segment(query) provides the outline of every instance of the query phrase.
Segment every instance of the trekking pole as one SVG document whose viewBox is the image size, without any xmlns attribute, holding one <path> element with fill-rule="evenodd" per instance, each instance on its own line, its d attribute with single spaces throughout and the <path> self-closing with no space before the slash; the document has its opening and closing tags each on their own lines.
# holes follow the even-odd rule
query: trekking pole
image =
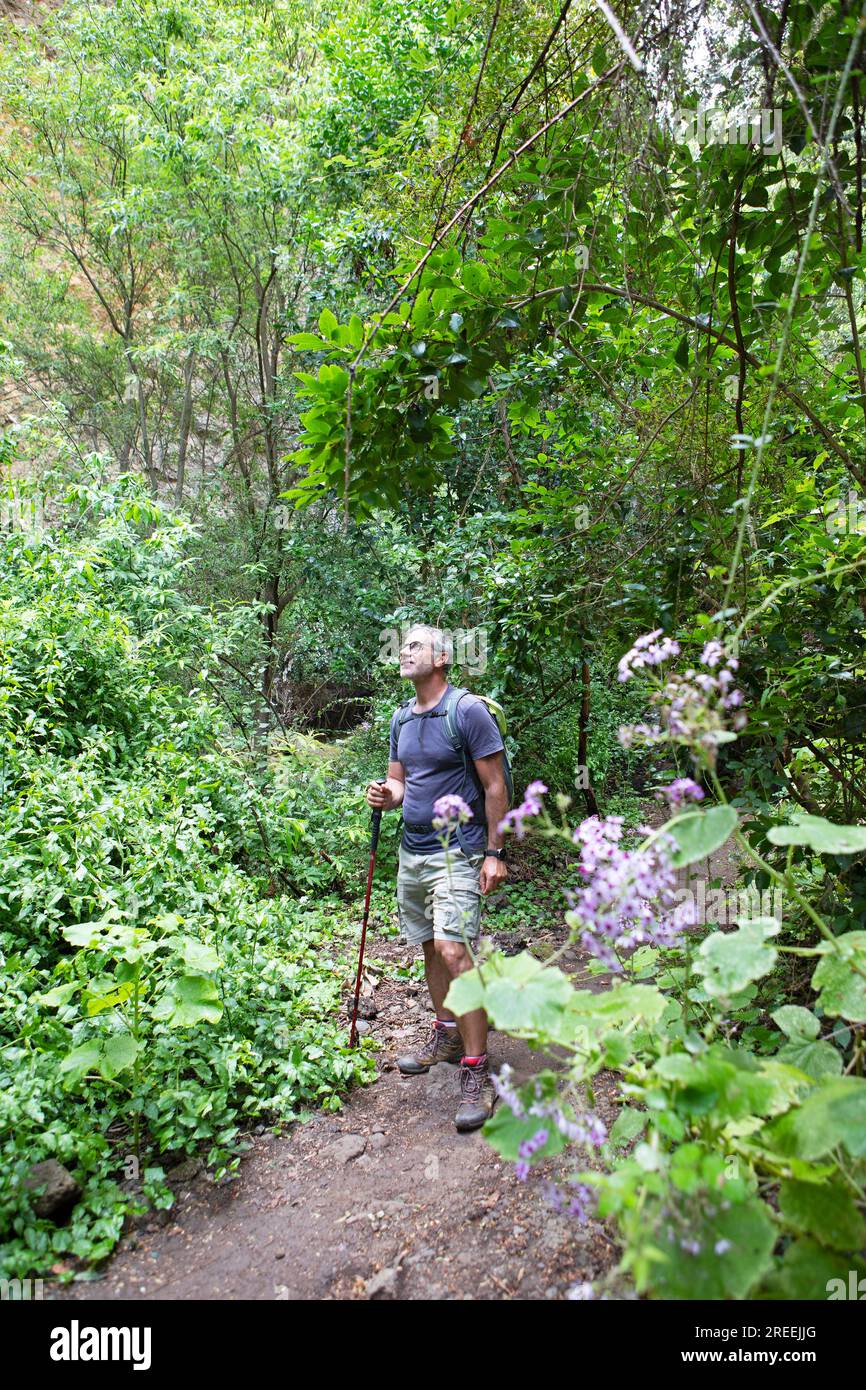
<svg viewBox="0 0 866 1390">
<path fill-rule="evenodd" d="M 357 1043 L 357 1018 L 362 974 L 362 970 L 375 860 L 381 825 L 382 809 L 374 809 L 371 818 L 371 844 L 362 927 L 358 967 L 355 987 L 353 1012 L 349 1046 L 353 1049 Z M 387 779 L 378 779 L 378 785 L 385 786 Z"/>
</svg>

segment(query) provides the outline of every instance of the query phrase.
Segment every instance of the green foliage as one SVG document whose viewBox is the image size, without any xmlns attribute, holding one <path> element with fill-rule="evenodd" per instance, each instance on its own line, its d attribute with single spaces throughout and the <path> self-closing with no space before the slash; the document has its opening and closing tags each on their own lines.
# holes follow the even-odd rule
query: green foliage
<svg viewBox="0 0 866 1390">
<path fill-rule="evenodd" d="M 244 755 L 201 685 L 204 669 L 224 646 L 225 634 L 207 611 L 185 606 L 176 587 L 189 531 L 122 483 L 104 502 L 105 519 L 88 534 L 5 540 L 0 588 L 0 778 L 4 791 L 0 835 L 0 953 L 6 1000 L 0 1057 L 4 1175 L 0 1200 L 7 1274 L 43 1271 L 61 1255 L 102 1259 L 117 1238 L 124 1213 L 142 1190 L 121 1180 L 129 1157 L 150 1173 L 143 1190 L 160 1206 L 172 1201 L 160 1175 L 160 1154 L 203 1151 L 218 1178 L 236 1168 L 250 1121 L 288 1121 L 304 1103 L 337 1107 L 349 1081 L 369 1076 L 369 1057 L 351 1052 L 337 1020 L 348 923 L 339 901 L 317 907 L 285 895 L 277 882 L 331 889 L 349 865 L 351 835 L 341 861 L 316 878 L 315 843 L 286 795 Z M 30 1164 L 51 1155 L 68 1165 L 85 1192 L 67 1227 L 36 1220 L 20 1182 Z"/>
</svg>

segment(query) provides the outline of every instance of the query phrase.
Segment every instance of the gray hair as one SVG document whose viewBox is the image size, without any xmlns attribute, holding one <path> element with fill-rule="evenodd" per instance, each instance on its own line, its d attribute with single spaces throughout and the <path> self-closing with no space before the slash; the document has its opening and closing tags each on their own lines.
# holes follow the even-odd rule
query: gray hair
<svg viewBox="0 0 866 1390">
<path fill-rule="evenodd" d="M 452 636 L 450 632 L 422 623 L 413 625 L 406 631 L 406 639 L 412 633 L 421 633 L 431 642 L 434 659 L 445 653 L 447 659 L 444 669 L 448 669 L 453 663 L 454 659 L 454 646 Z"/>
</svg>

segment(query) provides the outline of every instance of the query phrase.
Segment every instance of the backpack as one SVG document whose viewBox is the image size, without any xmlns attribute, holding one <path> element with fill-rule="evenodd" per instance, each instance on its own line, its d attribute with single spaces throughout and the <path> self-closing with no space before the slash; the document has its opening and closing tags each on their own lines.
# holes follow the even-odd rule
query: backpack
<svg viewBox="0 0 866 1390">
<path fill-rule="evenodd" d="M 483 702 L 496 722 L 503 740 L 503 753 L 504 775 L 509 806 L 513 803 L 513 775 L 505 743 L 507 721 L 503 707 L 491 697 L 475 694 L 463 688 L 453 687 L 448 693 L 441 708 L 429 714 L 445 720 L 444 730 L 447 740 L 455 752 L 461 753 L 464 767 L 464 787 L 466 777 L 471 777 L 483 807 L 484 801 L 483 790 L 474 765 L 468 756 L 457 718 L 457 708 L 461 700 L 468 694 Z M 397 723 L 397 732 L 412 717 L 428 717 L 428 713 L 416 716 L 410 709 L 414 697 L 410 697 L 399 708 Z"/>
</svg>

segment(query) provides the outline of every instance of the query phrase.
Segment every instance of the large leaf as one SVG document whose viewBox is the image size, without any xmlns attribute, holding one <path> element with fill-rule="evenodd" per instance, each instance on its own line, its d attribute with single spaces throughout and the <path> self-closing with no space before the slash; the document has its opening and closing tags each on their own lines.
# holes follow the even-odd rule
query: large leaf
<svg viewBox="0 0 866 1390">
<path fill-rule="evenodd" d="M 779 1060 L 795 1067 L 814 1079 L 819 1081 L 823 1076 L 838 1075 L 842 1072 L 842 1056 L 830 1041 L 819 1040 L 820 1022 L 810 1010 L 794 1005 L 785 1005 L 773 1012 L 772 1018 L 789 1039 L 779 1050 L 776 1055 Z"/>
<path fill-rule="evenodd" d="M 690 1224 L 686 1249 L 683 1244 L 681 1227 L 671 1228 L 671 1238 L 664 1237 L 659 1243 L 664 1259 L 656 1268 L 653 1287 L 662 1297 L 681 1300 L 745 1298 L 770 1267 L 776 1231 L 769 1208 L 759 1200 L 754 1198 L 738 1204 L 725 1204 L 728 1209 L 723 1209 L 721 1200 L 705 1202 L 701 1216 Z"/>
<path fill-rule="evenodd" d="M 791 1005 L 785 1005 L 776 1010 L 771 1014 L 771 1018 L 789 1039 L 816 1039 L 820 1031 L 820 1021 L 811 1011 L 801 1006 Z"/>
<path fill-rule="evenodd" d="M 788 1180 L 781 1183 L 779 1195 L 779 1210 L 786 1224 L 799 1234 L 811 1235 L 822 1244 L 841 1250 L 859 1250 L 866 1242 L 866 1222 L 848 1192 L 838 1183 L 815 1184 Z"/>
<path fill-rule="evenodd" d="M 67 1086 L 79 1080 L 89 1073 L 99 1071 L 101 1052 L 97 1039 L 91 1039 L 75 1048 L 60 1061 L 58 1070 L 64 1076 Z"/>
<path fill-rule="evenodd" d="M 556 1031 L 562 1011 L 571 999 L 573 991 L 569 978 L 556 968 L 543 968 L 538 960 L 525 951 L 511 958 L 496 953 L 482 968 L 461 974 L 452 984 L 445 1002 L 447 1007 L 458 1015 L 483 1006 L 494 1026 L 504 1031 L 545 1035 L 549 1031 Z"/>
<path fill-rule="evenodd" d="M 733 807 L 722 805 L 713 807 L 706 811 L 689 812 L 670 826 L 670 833 L 679 847 L 671 857 L 675 867 L 683 867 L 707 857 L 724 844 L 739 824 L 737 814 Z"/>
<path fill-rule="evenodd" d="M 101 1074 L 110 1080 L 133 1064 L 138 1053 L 140 1046 L 130 1033 L 120 1033 L 109 1036 L 102 1045 L 99 1067 Z"/>
<path fill-rule="evenodd" d="M 852 968 L 855 964 L 862 970 L 866 970 L 866 931 L 853 931 L 837 939 L 837 949 L 828 951 L 820 961 L 813 974 L 812 981 L 813 988 L 819 993 L 819 1004 L 825 1013 L 832 1016 L 841 1016 L 852 1022 L 866 1022 L 866 979 Z"/>
<path fill-rule="evenodd" d="M 182 951 L 184 963 L 190 973 L 195 974 L 212 972 L 219 969 L 221 962 L 216 950 L 212 947 L 194 938 L 183 938 Z"/>
<path fill-rule="evenodd" d="M 766 834 L 770 842 L 778 846 L 806 845 L 821 853 L 852 854 L 866 850 L 866 826 L 848 825 L 836 825 L 821 817 L 802 814 L 797 814 L 792 825 L 772 827 Z"/>
<path fill-rule="evenodd" d="M 500 1104 L 484 1126 L 484 1136 L 502 1157 L 510 1161 L 517 1161 L 520 1144 L 536 1135 L 540 1130 L 545 1130 L 549 1138 L 533 1157 L 540 1160 L 558 1153 L 565 1147 L 567 1141 L 551 1120 L 534 1117 L 517 1117 L 507 1105 Z"/>
<path fill-rule="evenodd" d="M 836 1298 L 848 1299 L 852 1274 L 856 1292 L 856 1281 L 865 1272 L 862 1262 L 849 1254 L 843 1256 L 834 1251 L 825 1249 L 809 1238 L 799 1238 L 789 1245 L 779 1266 L 768 1274 L 757 1293 L 757 1297 L 793 1301 L 801 1300 L 820 1301 L 831 1301 Z"/>
<path fill-rule="evenodd" d="M 839 1145 L 844 1145 L 852 1156 L 857 1158 L 866 1156 L 866 1079 L 855 1077 L 837 1077 L 824 1080 L 811 1091 L 800 1106 L 772 1122 L 763 1133 L 767 1145 L 775 1147 L 783 1154 L 810 1160 L 820 1158 Z"/>
<path fill-rule="evenodd" d="M 704 987 L 709 996 L 726 997 L 737 993 L 752 981 L 760 978 L 772 971 L 777 959 L 777 952 L 768 942 L 769 938 L 779 932 L 779 924 L 776 919 L 761 917 L 742 923 L 735 932 L 712 934 L 702 942 L 694 962 L 694 970 L 704 977 Z"/>
<path fill-rule="evenodd" d="M 179 977 L 165 990 L 153 1011 L 155 1018 L 168 1022 L 173 1027 L 193 1026 L 203 1021 L 213 1023 L 218 1022 L 222 1014 L 222 1004 L 214 981 L 206 976 L 189 974 Z"/>
</svg>

